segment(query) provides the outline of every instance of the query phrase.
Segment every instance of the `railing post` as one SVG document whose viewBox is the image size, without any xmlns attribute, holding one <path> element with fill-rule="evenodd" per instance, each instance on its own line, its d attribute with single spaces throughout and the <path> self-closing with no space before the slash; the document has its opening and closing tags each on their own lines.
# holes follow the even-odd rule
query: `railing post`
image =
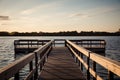
<svg viewBox="0 0 120 80">
<path fill-rule="evenodd" d="M 81 61 L 80 66 L 80 68 L 83 72 L 83 65 Z M 84 54 L 80 53 L 81 59 L 83 59 L 83 55 Z"/>
<path fill-rule="evenodd" d="M 54 41 L 54 48 L 55 46 L 55 39 Z"/>
<path fill-rule="evenodd" d="M 96 63 L 97 62 L 93 61 L 93 69 L 96 73 Z M 93 77 L 93 80 L 96 80 L 96 77 Z"/>
<path fill-rule="evenodd" d="M 78 63 L 78 59 L 79 58 L 75 57 L 75 62 Z M 78 55 L 78 52 L 75 48 L 75 51 Z"/>
<path fill-rule="evenodd" d="M 78 65 L 80 68 L 80 61 L 78 59 Z M 80 52 L 78 50 L 78 54 L 80 58 Z"/>
<path fill-rule="evenodd" d="M 65 39 L 65 47 L 67 47 L 67 41 Z"/>
<path fill-rule="evenodd" d="M 39 41 L 37 41 L 37 46 L 38 48 Z"/>
<path fill-rule="evenodd" d="M 37 52 L 35 52 L 35 66 L 36 70 L 34 75 L 34 79 L 37 79 L 38 77 L 38 59 Z"/>
<path fill-rule="evenodd" d="M 53 40 L 51 43 L 51 47 L 53 47 Z"/>
<path fill-rule="evenodd" d="M 43 46 L 43 42 L 42 40 L 42 44 Z"/>
<path fill-rule="evenodd" d="M 18 71 L 15 75 L 15 76 L 14 80 L 19 80 L 19 73 Z"/>
<path fill-rule="evenodd" d="M 114 74 L 110 71 L 108 69 L 108 80 L 114 80 Z"/>
<path fill-rule="evenodd" d="M 31 48 L 32 46 L 32 40 L 31 42 Z"/>
<path fill-rule="evenodd" d="M 30 73 L 33 69 L 33 63 L 32 61 L 29 63 Z M 30 80 L 33 80 L 33 76 L 32 76 Z"/>
<path fill-rule="evenodd" d="M 75 57 L 75 61 L 77 64 L 77 57 L 75 55 L 74 59 Z"/>
<path fill-rule="evenodd" d="M 28 42 L 28 50 L 29 48 L 29 40 Z"/>
<path fill-rule="evenodd" d="M 87 72 L 87 80 L 90 80 L 90 74 L 89 70 L 90 66 L 90 53 L 92 52 L 88 52 L 87 63 L 88 67 Z"/>
</svg>

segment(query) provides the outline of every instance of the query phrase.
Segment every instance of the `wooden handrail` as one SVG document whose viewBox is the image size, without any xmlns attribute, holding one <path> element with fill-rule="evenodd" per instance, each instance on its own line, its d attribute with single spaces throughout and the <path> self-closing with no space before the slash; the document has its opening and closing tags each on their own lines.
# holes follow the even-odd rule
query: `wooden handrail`
<svg viewBox="0 0 120 80">
<path fill-rule="evenodd" d="M 50 41 L 38 49 L 33 52 L 28 54 L 29 55 L 26 55 L 23 57 L 8 65 L 0 69 L 0 80 L 6 80 L 12 77 L 17 74 L 17 77 L 16 75 L 15 80 L 19 80 L 19 75 L 18 75 L 20 70 L 25 66 L 25 65 L 30 64 L 30 65 L 31 69 L 29 74 L 28 75 L 25 80 L 31 79 L 33 77 L 33 74 L 37 74 L 36 71 L 39 71 L 37 70 L 39 66 L 38 66 L 41 62 L 43 65 L 44 61 L 43 59 L 46 59 L 48 55 L 47 55 L 51 49 L 52 47 L 53 40 L 52 40 Z M 38 59 L 36 59 L 37 58 L 39 57 L 41 57 L 40 60 L 39 64 L 38 62 Z M 36 63 L 35 65 L 32 64 L 31 66 L 31 64 L 34 60 L 35 58 L 35 64 Z M 36 79 L 35 78 L 33 79 L 36 80 L 38 78 L 37 76 Z M 35 66 L 35 67 L 33 70 L 32 67 Z M 41 59 L 42 57 L 42 59 L 41 61 Z M 37 75 L 34 75 L 35 76 Z"/>
<path fill-rule="evenodd" d="M 65 46 L 65 39 L 54 39 L 54 44 L 53 42 L 54 46 L 59 45 L 63 45 L 64 44 Z"/>
<path fill-rule="evenodd" d="M 50 41 L 51 40 L 43 40 L 31 39 L 30 40 L 26 39 L 23 39 L 19 40 L 15 40 L 14 43 L 15 47 L 17 45 L 43 45 L 43 43 L 46 43 Z"/>
<path fill-rule="evenodd" d="M 84 48 L 79 46 L 68 40 L 66 40 L 66 44 L 69 49 L 71 50 L 75 57 L 77 57 L 78 60 L 84 65 L 87 70 L 89 70 L 89 74 L 90 72 L 94 77 L 95 78 L 97 79 L 95 80 L 102 80 L 102 78 L 98 75 L 97 74 L 95 70 L 91 68 L 90 69 L 89 60 L 91 60 L 96 63 L 99 64 L 105 68 L 109 71 L 109 73 L 115 74 L 119 76 L 120 76 L 120 62 L 115 61 L 103 56 L 99 55 L 88 50 Z M 81 55 L 85 55 L 87 58 L 87 63 L 79 56 Z M 112 76 L 111 79 L 109 74 L 108 77 L 109 75 L 109 80 L 112 80 L 113 78 Z M 89 75 L 88 73 L 87 75 Z"/>
<path fill-rule="evenodd" d="M 80 40 L 69 40 L 73 42 L 74 42 L 78 45 L 83 46 L 81 47 L 85 47 L 88 48 L 86 47 L 91 48 L 89 47 L 93 48 L 91 47 L 96 48 L 94 47 L 98 48 L 96 47 L 101 48 L 105 48 L 106 43 L 105 40 L 93 39 L 82 39 Z"/>
<path fill-rule="evenodd" d="M 34 53 L 31 53 L 23 57 L 8 65 L 0 69 L 0 80 L 4 80 L 8 79 L 14 75 L 20 70 L 27 64 L 31 61 L 32 61 L 34 57 Z"/>
</svg>

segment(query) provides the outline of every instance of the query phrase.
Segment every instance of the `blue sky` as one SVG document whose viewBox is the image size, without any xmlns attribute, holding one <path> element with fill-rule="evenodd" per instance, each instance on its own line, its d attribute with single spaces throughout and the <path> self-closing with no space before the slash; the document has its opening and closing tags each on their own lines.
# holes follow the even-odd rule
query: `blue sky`
<svg viewBox="0 0 120 80">
<path fill-rule="evenodd" d="M 77 30 L 78 32 L 83 31 L 105 31 L 112 32 L 117 31 L 120 27 L 120 0 L 0 0 L 0 31 L 8 31 L 10 32 L 14 31 L 25 32 L 32 32 L 37 31 L 37 32 L 41 31 L 46 32 L 51 32 L 66 31 L 70 31 Z"/>
</svg>

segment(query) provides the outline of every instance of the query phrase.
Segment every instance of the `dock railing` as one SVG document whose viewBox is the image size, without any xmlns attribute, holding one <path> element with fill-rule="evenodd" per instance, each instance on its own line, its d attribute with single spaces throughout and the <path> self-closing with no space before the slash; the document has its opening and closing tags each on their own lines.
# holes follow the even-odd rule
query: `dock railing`
<svg viewBox="0 0 120 80">
<path fill-rule="evenodd" d="M 45 44 L 51 40 L 44 40 L 30 39 L 22 39 L 20 40 L 15 40 L 14 43 L 15 46 L 13 47 L 18 48 L 23 47 L 26 48 L 24 47 L 29 48 L 34 47 L 38 47 Z"/>
<path fill-rule="evenodd" d="M 39 73 L 40 71 L 38 70 L 41 70 L 44 64 L 45 63 L 49 53 L 51 51 L 52 47 L 53 40 L 50 41 L 44 45 L 33 52 L 28 54 L 12 63 L 0 69 L 0 80 L 9 80 L 11 77 L 15 79 L 13 80 L 18 80 L 20 79 L 19 72 L 22 68 L 28 64 L 29 64 L 29 73 L 24 80 L 37 80 L 38 78 Z"/>
<path fill-rule="evenodd" d="M 102 66 L 106 69 L 108 70 L 108 80 L 114 80 L 114 74 L 117 74 L 115 75 L 120 76 L 120 62 L 115 61 L 105 57 L 92 52 L 84 48 L 79 46 L 72 42 L 68 40 L 66 40 L 66 46 L 71 50 L 72 54 L 76 61 L 79 65 L 81 70 L 83 70 L 83 66 L 86 68 L 87 72 L 87 80 L 90 80 L 90 75 L 94 76 L 93 77 L 93 80 L 103 80 L 103 78 L 98 75 L 96 71 L 96 64 L 98 64 Z M 83 55 L 86 56 L 87 60 L 86 61 L 83 59 Z M 90 60 L 92 60 L 92 66 L 91 68 Z"/>
<path fill-rule="evenodd" d="M 53 45 L 56 46 L 65 46 L 65 39 L 54 39 L 54 41 Z"/>
<path fill-rule="evenodd" d="M 105 48 L 106 43 L 105 40 L 95 39 L 83 39 L 79 40 L 69 40 L 77 44 L 78 45 L 79 45 L 85 48 Z"/>
<path fill-rule="evenodd" d="M 42 46 L 51 40 L 45 40 L 31 39 L 22 39 L 20 40 L 15 40 L 14 43 L 14 47 L 15 53 L 27 53 L 32 52 L 38 48 Z"/>
</svg>

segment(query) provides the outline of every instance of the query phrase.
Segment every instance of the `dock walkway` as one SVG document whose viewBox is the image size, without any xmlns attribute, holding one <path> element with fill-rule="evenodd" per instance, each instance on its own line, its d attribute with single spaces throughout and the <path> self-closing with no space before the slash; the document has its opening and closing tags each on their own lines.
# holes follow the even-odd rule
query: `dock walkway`
<svg viewBox="0 0 120 80">
<path fill-rule="evenodd" d="M 44 66 L 41 72 L 40 76 L 40 80 L 85 80 L 85 78 L 84 78 L 82 73 L 78 66 L 74 61 L 74 59 L 73 59 L 71 54 L 70 53 L 70 52 L 67 47 L 54 47 L 52 51 L 51 51 L 47 61 Z"/>
<path fill-rule="evenodd" d="M 10 64 L 0 69 L 0 80 L 21 80 L 21 76 L 20 72 L 23 68 L 27 68 L 29 73 L 24 76 L 24 80 L 116 80 L 116 77 L 118 77 L 117 80 L 120 79 L 120 62 L 115 61 L 99 54 L 100 53 L 96 53 L 96 51 L 99 52 L 98 50 L 100 49 L 100 52 L 105 52 L 105 41 L 103 40 L 66 40 L 60 39 L 56 40 L 57 39 L 53 40 L 15 40 L 14 43 L 15 48 L 15 52 L 19 52 L 24 51 L 27 52 L 29 53 L 28 54 L 24 56 Z M 96 65 L 100 65 L 108 74 L 105 75 L 106 79 L 98 73 L 101 70 L 96 68 L 99 67 Z M 36 46 L 39 48 L 35 50 L 34 51 L 30 52 L 29 51 L 32 49 L 30 48 L 34 48 Z M 99 47 L 97 51 L 95 47 Z M 87 49 L 87 48 L 91 48 L 92 50 Z M 26 49 L 23 48 L 27 48 L 27 51 L 26 51 Z M 92 49 L 95 49 L 95 52 L 94 50 Z M 84 71 L 84 75 L 83 73 Z"/>
</svg>

